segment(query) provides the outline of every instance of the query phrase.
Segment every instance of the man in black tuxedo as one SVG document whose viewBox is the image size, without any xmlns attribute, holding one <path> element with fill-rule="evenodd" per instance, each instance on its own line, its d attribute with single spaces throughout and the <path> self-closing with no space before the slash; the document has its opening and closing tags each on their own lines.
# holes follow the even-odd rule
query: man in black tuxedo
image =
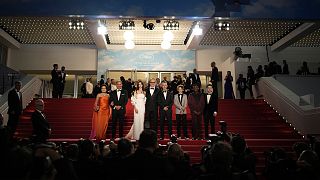
<svg viewBox="0 0 320 180">
<path fill-rule="evenodd" d="M 60 79 L 61 75 L 59 71 L 58 70 L 58 64 L 54 64 L 53 66 L 53 70 L 51 72 L 51 81 L 49 81 L 53 84 L 52 97 L 54 98 L 58 98 L 59 91 L 60 85 Z"/>
<path fill-rule="evenodd" d="M 218 68 L 216 67 L 216 63 L 213 61 L 211 64 L 212 69 L 211 78 L 211 82 L 213 86 L 213 88 L 214 88 L 217 95 L 218 95 L 217 83 L 219 80 Z"/>
<path fill-rule="evenodd" d="M 62 98 L 65 86 L 66 81 L 65 79 L 66 77 L 65 66 L 63 66 L 62 65 L 61 70 L 59 73 L 60 77 L 59 75 L 59 83 L 60 81 L 59 90 L 58 97 L 61 98 Z"/>
<path fill-rule="evenodd" d="M 114 139 L 116 134 L 116 131 L 117 121 L 119 121 L 119 136 L 120 138 L 123 137 L 123 129 L 125 116 L 126 110 L 126 105 L 128 101 L 128 94 L 126 90 L 122 89 L 122 83 L 121 81 L 117 81 L 116 84 L 117 89 L 111 92 L 110 95 L 110 99 L 109 101 L 112 108 L 112 139 Z"/>
<path fill-rule="evenodd" d="M 146 89 L 146 95 L 145 114 L 145 128 L 149 128 L 157 132 L 157 128 L 158 110 L 157 97 L 160 90 L 156 86 L 156 81 L 153 77 L 149 82 L 149 86 Z"/>
<path fill-rule="evenodd" d="M 197 69 L 193 69 L 193 73 L 191 77 L 192 79 L 192 84 L 198 84 L 201 90 L 201 82 L 199 74 L 197 73 Z"/>
<path fill-rule="evenodd" d="M 205 138 L 208 139 L 208 132 L 209 122 L 211 125 L 211 134 L 215 133 L 215 117 L 217 116 L 218 106 L 218 97 L 216 93 L 214 93 L 214 90 L 213 85 L 209 84 L 207 86 L 207 93 L 204 95 L 205 99 L 204 115 L 205 133 Z"/>
<path fill-rule="evenodd" d="M 43 115 L 44 105 L 44 101 L 41 99 L 37 99 L 35 102 L 35 111 L 33 112 L 32 117 L 33 133 L 34 139 L 36 143 L 45 143 L 46 141 L 49 137 L 51 133 L 51 129 L 49 124 L 44 114 Z"/>
<path fill-rule="evenodd" d="M 7 127 L 10 128 L 10 131 L 13 135 L 16 130 L 18 124 L 19 118 L 22 112 L 22 94 L 20 91 L 21 87 L 21 83 L 20 81 L 16 81 L 15 84 L 15 88 L 10 91 L 8 95 L 8 107 L 9 105 L 8 112 L 9 118 L 8 120 Z"/>
<path fill-rule="evenodd" d="M 168 85 L 166 81 L 162 81 L 161 86 L 162 84 L 162 90 L 163 91 L 159 92 L 157 100 L 158 101 L 160 116 L 160 126 L 161 134 L 160 139 L 164 139 L 164 124 L 165 118 L 168 122 L 168 128 L 169 138 L 172 134 L 172 113 L 173 97 L 173 93 L 171 93 L 168 89 Z"/>
</svg>

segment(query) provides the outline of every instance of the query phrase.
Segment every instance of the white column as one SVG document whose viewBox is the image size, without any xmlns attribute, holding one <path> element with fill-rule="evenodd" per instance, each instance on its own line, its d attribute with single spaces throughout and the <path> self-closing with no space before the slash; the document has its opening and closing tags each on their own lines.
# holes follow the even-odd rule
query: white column
<svg viewBox="0 0 320 180">
<path fill-rule="evenodd" d="M 78 94 L 78 75 L 75 75 L 74 84 L 74 98 L 77 98 Z"/>
</svg>

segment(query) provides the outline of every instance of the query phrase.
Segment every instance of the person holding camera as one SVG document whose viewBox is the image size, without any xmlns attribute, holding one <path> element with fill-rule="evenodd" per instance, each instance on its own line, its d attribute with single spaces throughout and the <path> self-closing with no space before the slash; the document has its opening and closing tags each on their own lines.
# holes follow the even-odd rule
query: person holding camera
<svg viewBox="0 0 320 180">
<path fill-rule="evenodd" d="M 98 94 L 96 98 L 94 106 L 94 110 L 92 120 L 92 128 L 91 132 L 90 139 L 96 138 L 97 139 L 105 139 L 106 137 L 106 133 L 108 125 L 108 122 L 111 115 L 111 108 L 109 104 L 109 94 L 107 94 L 107 88 L 105 84 L 104 84 L 102 85 L 101 86 L 101 93 Z"/>
</svg>

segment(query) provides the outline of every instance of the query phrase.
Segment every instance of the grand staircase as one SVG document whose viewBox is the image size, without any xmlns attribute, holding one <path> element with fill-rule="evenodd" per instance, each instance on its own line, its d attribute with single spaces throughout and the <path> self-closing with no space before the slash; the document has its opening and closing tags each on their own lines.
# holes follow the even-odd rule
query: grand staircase
<svg viewBox="0 0 320 180">
<path fill-rule="evenodd" d="M 292 149 L 292 145 L 298 141 L 303 141 L 302 136 L 299 134 L 276 113 L 263 99 L 256 100 L 220 100 L 218 116 L 216 119 L 216 130 L 219 130 L 218 121 L 223 120 L 227 122 L 229 132 L 238 133 L 245 137 L 249 148 L 254 152 L 258 159 L 257 166 L 257 171 L 258 175 L 262 173 L 265 162 L 264 152 L 275 146 L 283 148 L 293 156 Z M 51 141 L 67 141 L 72 142 L 76 141 L 80 138 L 89 138 L 91 129 L 91 121 L 94 99 L 44 99 L 45 103 L 45 108 L 44 112 L 52 128 L 52 132 Z M 17 131 L 17 136 L 22 138 L 29 137 L 32 132 L 31 115 L 34 110 L 34 101 L 31 101 L 22 114 Z M 183 150 L 189 153 L 192 163 L 199 163 L 201 159 L 200 149 L 206 144 L 206 140 L 179 140 L 178 143 L 182 145 Z M 127 108 L 127 112 L 124 130 L 124 134 L 128 133 L 133 121 L 133 108 L 129 101 Z M 191 137 L 191 117 L 189 112 L 187 117 L 188 123 L 188 133 Z M 111 121 L 110 121 L 107 133 L 107 138 L 111 138 Z M 173 112 L 173 133 L 176 133 L 175 115 Z M 161 144 L 166 144 L 169 140 L 168 134 L 165 139 L 160 141 Z M 167 134 L 167 127 L 166 130 L 165 134 Z M 157 134 L 160 134 L 159 129 Z"/>
</svg>

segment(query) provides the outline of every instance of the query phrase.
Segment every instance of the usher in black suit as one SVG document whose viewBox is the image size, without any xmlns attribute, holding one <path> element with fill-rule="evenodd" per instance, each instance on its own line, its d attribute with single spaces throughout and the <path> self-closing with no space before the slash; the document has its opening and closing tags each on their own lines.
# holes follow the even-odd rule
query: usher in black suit
<svg viewBox="0 0 320 180">
<path fill-rule="evenodd" d="M 158 110 L 158 106 L 157 101 L 158 93 L 160 92 L 159 88 L 154 87 L 154 90 L 149 88 L 151 88 L 152 87 L 147 87 L 146 90 L 146 98 L 145 111 L 145 127 L 148 128 L 149 128 L 157 132 L 157 128 Z M 155 92 L 153 92 L 152 96 L 150 90 L 152 90 Z M 148 122 L 149 124 L 149 126 L 146 125 Z"/>
<path fill-rule="evenodd" d="M 160 116 L 160 123 L 161 137 L 163 140 L 164 136 L 164 124 L 165 118 L 168 122 L 168 128 L 169 138 L 172 134 L 172 113 L 173 97 L 173 93 L 172 93 L 167 90 L 167 94 L 165 99 L 164 92 L 164 91 L 159 92 L 158 97 L 158 101 Z M 165 112 L 164 107 L 168 107 L 168 110 L 166 111 Z"/>
<path fill-rule="evenodd" d="M 112 139 L 114 139 L 116 134 L 116 131 L 117 121 L 119 121 L 119 136 L 120 138 L 123 137 L 123 129 L 125 116 L 126 110 L 126 105 L 128 101 L 128 95 L 127 91 L 123 89 L 121 90 L 117 90 L 119 89 L 112 91 L 110 94 L 110 98 L 109 102 L 112 103 L 113 101 L 113 105 L 111 105 L 112 109 Z M 121 107 L 118 111 L 115 106 L 121 106 Z M 120 93 L 118 99 L 118 94 L 117 96 L 118 91 Z"/>
<path fill-rule="evenodd" d="M 209 94 L 204 94 L 205 101 L 204 114 L 203 112 L 204 116 L 205 132 L 205 137 L 208 138 L 208 130 L 209 122 L 211 125 L 211 132 L 209 133 L 215 133 L 215 117 L 213 116 L 214 112 L 217 112 L 218 110 L 218 99 L 217 95 L 213 93 L 214 94 L 208 95 Z M 210 97 L 209 104 L 208 102 L 208 98 Z"/>
<path fill-rule="evenodd" d="M 16 130 L 16 129 L 19 119 L 20 114 L 21 116 L 22 108 L 22 93 L 17 91 L 18 90 L 14 89 L 10 91 L 8 95 L 8 107 L 9 105 L 8 113 L 9 117 L 8 122 L 8 126 L 12 132 L 13 134 Z"/>
</svg>

